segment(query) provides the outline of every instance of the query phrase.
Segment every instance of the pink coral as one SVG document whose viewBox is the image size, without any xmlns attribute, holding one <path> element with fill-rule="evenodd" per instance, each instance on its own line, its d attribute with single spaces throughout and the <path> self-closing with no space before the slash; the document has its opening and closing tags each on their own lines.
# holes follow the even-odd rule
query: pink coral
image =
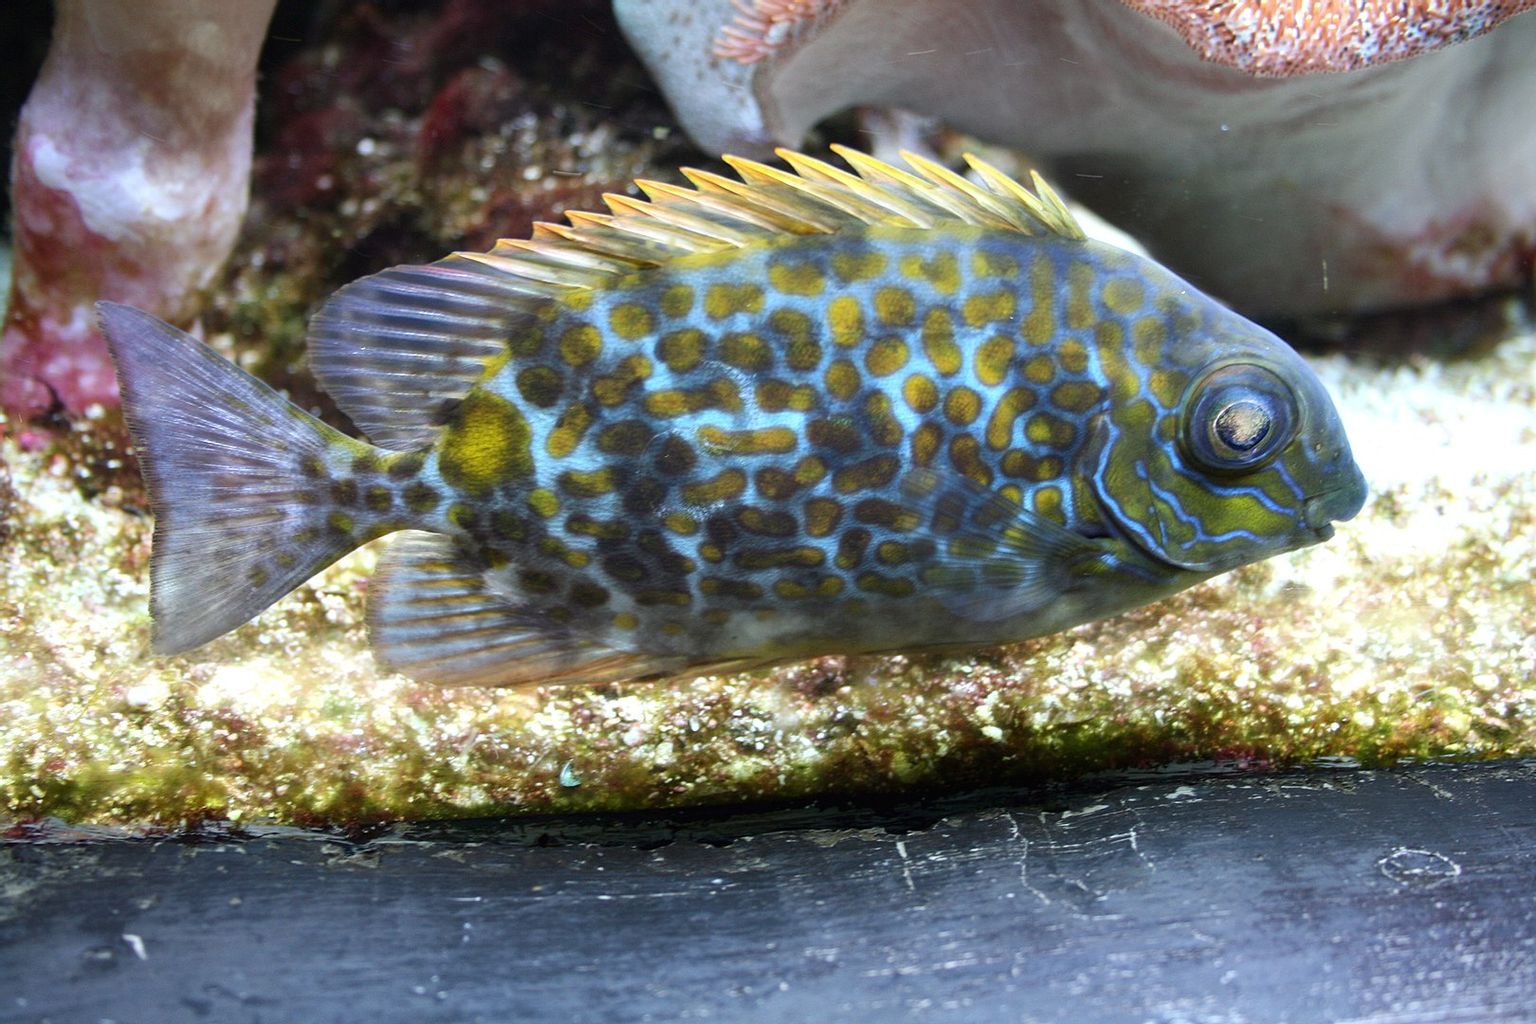
<svg viewBox="0 0 1536 1024">
<path fill-rule="evenodd" d="M 231 249 L 244 213 L 250 168 L 256 59 L 275 0 L 253 0 L 211 6 L 191 0 L 160 0 L 126 5 L 109 0 L 59 0 L 54 37 L 46 63 L 21 115 L 12 170 L 15 258 L 8 313 L 0 343 L 0 404 L 22 415 L 37 414 L 60 402 L 70 412 L 117 401 L 114 374 L 91 312 L 100 297 L 129 302 L 184 325 L 195 316 L 198 289 L 206 287 Z"/>
</svg>

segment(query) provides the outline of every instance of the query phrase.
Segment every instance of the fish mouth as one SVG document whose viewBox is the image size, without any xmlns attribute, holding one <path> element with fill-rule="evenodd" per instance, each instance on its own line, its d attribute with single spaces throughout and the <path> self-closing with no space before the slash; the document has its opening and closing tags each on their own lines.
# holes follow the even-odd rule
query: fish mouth
<svg viewBox="0 0 1536 1024">
<path fill-rule="evenodd" d="M 1333 535 L 1333 522 L 1350 519 L 1354 513 L 1340 514 L 1341 508 L 1346 499 L 1345 489 L 1341 488 L 1323 492 L 1305 499 L 1302 506 L 1303 520 L 1307 527 L 1320 535 L 1327 533 L 1321 539 L 1327 539 Z"/>
<path fill-rule="evenodd" d="M 1336 487 L 1332 487 L 1305 498 L 1302 505 L 1303 519 L 1307 526 L 1318 534 L 1321 540 L 1329 539 L 1333 534 L 1332 523 L 1347 521 L 1353 518 L 1363 507 L 1367 494 L 1367 487 L 1358 467 L 1353 467 L 1348 481 Z"/>
</svg>

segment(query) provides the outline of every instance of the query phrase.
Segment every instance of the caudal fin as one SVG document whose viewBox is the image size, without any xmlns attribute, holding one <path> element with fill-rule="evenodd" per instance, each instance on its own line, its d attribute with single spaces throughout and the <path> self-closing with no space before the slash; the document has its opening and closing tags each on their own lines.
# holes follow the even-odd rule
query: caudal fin
<svg viewBox="0 0 1536 1024">
<path fill-rule="evenodd" d="M 154 650 L 167 655 L 196 647 L 242 624 L 365 540 L 352 517 L 339 512 L 329 497 L 331 465 L 375 450 L 316 420 L 194 338 L 138 309 L 103 301 L 96 307 L 116 365 L 125 414 L 156 516 L 151 565 L 151 606 Z"/>
</svg>

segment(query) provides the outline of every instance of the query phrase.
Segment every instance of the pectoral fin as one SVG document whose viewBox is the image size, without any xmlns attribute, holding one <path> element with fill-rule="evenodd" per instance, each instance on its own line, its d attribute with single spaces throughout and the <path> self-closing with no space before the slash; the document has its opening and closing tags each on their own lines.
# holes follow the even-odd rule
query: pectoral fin
<svg viewBox="0 0 1536 1024">
<path fill-rule="evenodd" d="M 982 621 L 996 621 L 1034 612 L 1051 604 L 1072 584 L 1075 566 L 1100 554 L 1091 540 L 1075 533 L 962 474 L 914 468 L 899 481 L 904 504 L 922 517 L 921 529 L 933 542 L 936 550 L 920 573 L 922 584 L 955 614 Z"/>
</svg>

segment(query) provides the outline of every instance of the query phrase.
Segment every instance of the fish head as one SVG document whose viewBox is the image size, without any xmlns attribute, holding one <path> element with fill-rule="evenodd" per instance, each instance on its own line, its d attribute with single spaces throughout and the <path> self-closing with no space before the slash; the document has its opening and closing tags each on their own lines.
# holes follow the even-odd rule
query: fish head
<svg viewBox="0 0 1536 1024">
<path fill-rule="evenodd" d="M 1083 471 L 1102 516 L 1144 553 L 1169 568 L 1209 575 L 1331 538 L 1335 522 L 1350 519 L 1362 508 L 1367 491 L 1333 402 L 1313 370 L 1281 339 L 1174 279 L 1158 307 L 1159 330 L 1126 329 L 1119 356 L 1104 360 L 1109 381 L 1105 403 L 1094 417 Z M 1151 333 L 1160 342 L 1152 346 L 1134 337 Z"/>
</svg>

